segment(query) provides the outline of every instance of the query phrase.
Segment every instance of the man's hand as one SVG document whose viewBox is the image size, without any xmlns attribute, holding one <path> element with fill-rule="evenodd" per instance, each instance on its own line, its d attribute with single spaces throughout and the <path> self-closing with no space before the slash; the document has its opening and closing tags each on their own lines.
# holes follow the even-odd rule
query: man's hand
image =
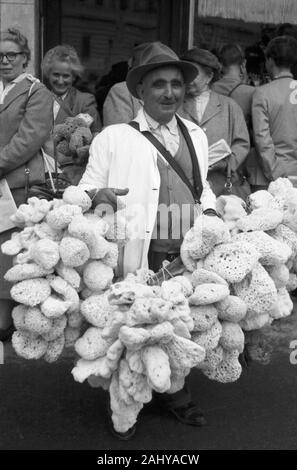
<svg viewBox="0 0 297 470">
<path fill-rule="evenodd" d="M 92 200 L 92 207 L 94 208 L 98 206 L 98 205 L 102 205 L 102 209 L 104 212 L 104 206 L 107 213 L 109 205 L 113 212 L 115 212 L 119 209 L 123 209 L 125 206 L 118 198 L 117 196 L 125 196 L 129 191 L 128 187 L 124 189 L 112 188 L 103 188 L 98 191 L 95 195 Z"/>
</svg>

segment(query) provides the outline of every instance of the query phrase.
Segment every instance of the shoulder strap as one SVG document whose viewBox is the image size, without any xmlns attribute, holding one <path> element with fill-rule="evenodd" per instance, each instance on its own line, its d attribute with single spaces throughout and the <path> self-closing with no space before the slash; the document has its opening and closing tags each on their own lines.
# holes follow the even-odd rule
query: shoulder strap
<svg viewBox="0 0 297 470">
<path fill-rule="evenodd" d="M 240 86 L 242 85 L 242 83 L 238 83 L 237 85 L 233 87 L 229 93 L 227 95 L 228 97 L 232 97 L 231 96 L 236 89 Z"/>
<path fill-rule="evenodd" d="M 162 144 L 151 132 L 147 131 L 140 131 L 139 125 L 136 121 L 132 121 L 128 123 L 128 124 L 147 138 L 151 143 L 165 159 L 186 185 L 190 190 L 194 198 L 195 202 L 200 202 L 200 196 L 195 189 L 191 184 L 189 180 L 180 166 L 177 162 Z"/>
<path fill-rule="evenodd" d="M 199 166 L 195 149 L 191 138 L 188 130 L 186 126 L 177 114 L 176 116 L 177 122 L 185 139 L 186 143 L 188 147 L 192 162 L 193 172 L 194 185 L 196 192 L 198 196 L 197 200 L 200 201 L 201 196 L 203 187 L 201 175 Z"/>
</svg>

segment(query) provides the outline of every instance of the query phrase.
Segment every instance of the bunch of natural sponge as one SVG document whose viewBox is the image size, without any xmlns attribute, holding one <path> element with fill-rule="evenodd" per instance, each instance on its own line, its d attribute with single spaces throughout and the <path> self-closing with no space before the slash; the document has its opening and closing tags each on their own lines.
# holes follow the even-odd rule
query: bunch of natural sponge
<svg viewBox="0 0 297 470">
<path fill-rule="evenodd" d="M 63 124 L 58 124 L 54 127 L 53 136 L 58 154 L 58 159 L 60 163 L 65 163 L 74 160 L 77 164 L 82 164 L 87 161 L 89 153 L 89 148 L 93 137 L 89 127 L 93 123 L 93 118 L 87 114 L 80 114 L 74 117 L 68 117 Z"/>
<path fill-rule="evenodd" d="M 80 300 L 94 294 L 100 294 L 109 287 L 112 282 L 118 259 L 118 242 L 122 244 L 128 240 L 126 220 L 120 216 L 101 218 L 91 210 L 91 199 L 80 187 L 70 186 L 65 191 L 62 200 L 45 201 L 34 198 L 29 199 L 27 204 L 22 204 L 13 217 L 14 221 L 22 230 L 12 234 L 11 239 L 1 245 L 3 254 L 13 256 L 13 265 L 5 275 L 5 279 L 12 283 L 11 296 L 19 304 L 13 311 L 13 319 L 17 331 L 13 334 L 12 343 L 18 355 L 28 359 L 38 359 L 42 357 L 49 362 L 55 361 L 61 354 L 65 345 L 72 346 L 83 330 L 83 317 L 80 312 Z M 116 233 L 119 239 L 114 238 Z"/>
<path fill-rule="evenodd" d="M 129 275 L 124 281 L 114 284 L 103 294 L 95 294 L 87 298 L 81 305 L 81 313 L 91 326 L 86 331 L 83 336 L 76 341 L 75 348 L 81 358 L 72 372 L 76 381 L 82 382 L 87 379 L 92 386 L 100 386 L 109 390 L 113 424 L 117 431 L 124 432 L 133 426 L 142 407 L 152 399 L 152 392 L 167 393 L 175 393 L 183 387 L 185 379 L 191 368 L 200 364 L 205 358 L 205 348 L 191 341 L 191 334 L 194 324 L 187 298 L 193 291 L 191 284 L 186 278 L 181 276 L 165 282 L 160 286 L 151 287 L 142 282 L 143 278 L 140 272 L 136 275 Z"/>
<path fill-rule="evenodd" d="M 189 300 L 193 314 L 197 318 L 196 331 L 192 335 L 193 340 L 206 347 L 206 362 L 200 365 L 208 377 L 221 381 L 236 380 L 240 374 L 240 367 L 237 359 L 244 346 L 244 334 L 250 346 L 252 338 L 260 338 L 259 334 L 253 336 L 253 331 L 265 328 L 265 334 L 267 339 L 268 326 L 276 319 L 281 319 L 292 314 L 293 306 L 289 293 L 297 287 L 297 191 L 288 179 L 280 178 L 270 184 L 268 191 L 258 191 L 249 196 L 247 204 L 233 196 L 224 196 L 217 199 L 217 209 L 222 219 L 201 216 L 196 219 L 194 226 L 185 236 L 181 249 L 181 256 L 187 270 L 185 274 L 191 281 L 196 290 Z M 255 351 L 255 343 L 251 349 Z M 262 357 L 258 350 L 257 356 Z M 273 334 L 275 338 L 275 328 Z"/>
</svg>

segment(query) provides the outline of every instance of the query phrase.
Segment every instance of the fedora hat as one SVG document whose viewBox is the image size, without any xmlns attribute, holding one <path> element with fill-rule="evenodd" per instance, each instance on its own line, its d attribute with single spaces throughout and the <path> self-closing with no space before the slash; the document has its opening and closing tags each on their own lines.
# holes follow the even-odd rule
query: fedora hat
<svg viewBox="0 0 297 470">
<path fill-rule="evenodd" d="M 160 42 L 151 42 L 143 50 L 138 61 L 138 65 L 131 68 L 127 75 L 126 81 L 128 89 L 134 97 L 139 98 L 137 91 L 137 86 L 148 72 L 164 66 L 174 66 L 179 68 L 182 71 L 184 78 L 186 84 L 194 80 L 197 75 L 197 69 L 192 63 L 181 60 L 178 57 L 169 47 Z"/>
<path fill-rule="evenodd" d="M 199 64 L 200 65 L 209 67 L 215 71 L 218 71 L 220 68 L 220 64 L 216 56 L 209 51 L 205 49 L 199 48 L 196 47 L 189 50 L 182 56 L 182 59 L 190 62 Z"/>
</svg>

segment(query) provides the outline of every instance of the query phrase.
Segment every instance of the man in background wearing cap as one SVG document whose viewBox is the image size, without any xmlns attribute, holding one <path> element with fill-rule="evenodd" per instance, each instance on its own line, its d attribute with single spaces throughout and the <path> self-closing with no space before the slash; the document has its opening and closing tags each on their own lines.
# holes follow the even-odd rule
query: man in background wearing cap
<svg viewBox="0 0 297 470">
<path fill-rule="evenodd" d="M 197 191 L 203 212 L 209 215 L 215 215 L 215 197 L 206 180 L 208 165 L 208 149 L 206 136 L 197 125 L 178 117 L 176 113 L 184 98 L 185 84 L 190 82 L 196 77 L 197 69 L 193 64 L 179 60 L 176 54 L 164 44 L 157 42 L 148 45 L 143 51 L 138 65 L 130 70 L 127 77 L 127 85 L 130 92 L 134 97 L 142 100 L 144 104 L 135 119 L 136 129 L 126 123 L 109 126 L 96 136 L 91 145 L 89 162 L 79 185 L 86 190 L 99 189 L 95 197 L 95 204 L 107 203 L 116 208 L 118 195 L 123 195 L 126 213 L 140 230 L 135 237 L 126 244 L 123 255 L 123 275 L 148 266 L 155 271 L 159 270 L 164 260 L 170 260 L 179 255 L 182 233 L 177 240 L 173 238 L 171 231 L 173 220 L 176 215 L 167 210 L 166 217 L 157 217 L 161 204 L 169 208 L 173 203 L 182 210 L 185 206 L 190 208 L 187 231 L 193 222 L 193 215 L 194 198 L 190 189 L 161 155 L 153 144 L 141 133 L 146 130 L 155 136 L 179 164 L 192 185 L 198 180 Z M 173 395 L 164 394 L 160 397 L 171 412 L 183 423 L 198 426 L 205 424 L 205 418 L 192 401 L 188 390 L 185 388 Z M 166 223 L 168 228 L 166 239 L 160 235 Z M 131 428 L 126 435 L 120 438 L 130 438 L 135 431 Z M 128 188 L 123 190 L 109 188 Z M 179 225 L 181 217 L 179 212 Z"/>
<path fill-rule="evenodd" d="M 137 114 L 142 105 L 140 100 L 134 97 L 129 91 L 125 80 L 112 86 L 108 93 L 103 106 L 103 123 L 104 127 L 112 124 L 123 123 L 129 123 Z M 143 43 L 134 47 L 132 56 L 129 62 L 131 61 L 131 67 L 134 67 L 138 65 L 142 51 L 147 47 L 149 43 Z"/>
</svg>

